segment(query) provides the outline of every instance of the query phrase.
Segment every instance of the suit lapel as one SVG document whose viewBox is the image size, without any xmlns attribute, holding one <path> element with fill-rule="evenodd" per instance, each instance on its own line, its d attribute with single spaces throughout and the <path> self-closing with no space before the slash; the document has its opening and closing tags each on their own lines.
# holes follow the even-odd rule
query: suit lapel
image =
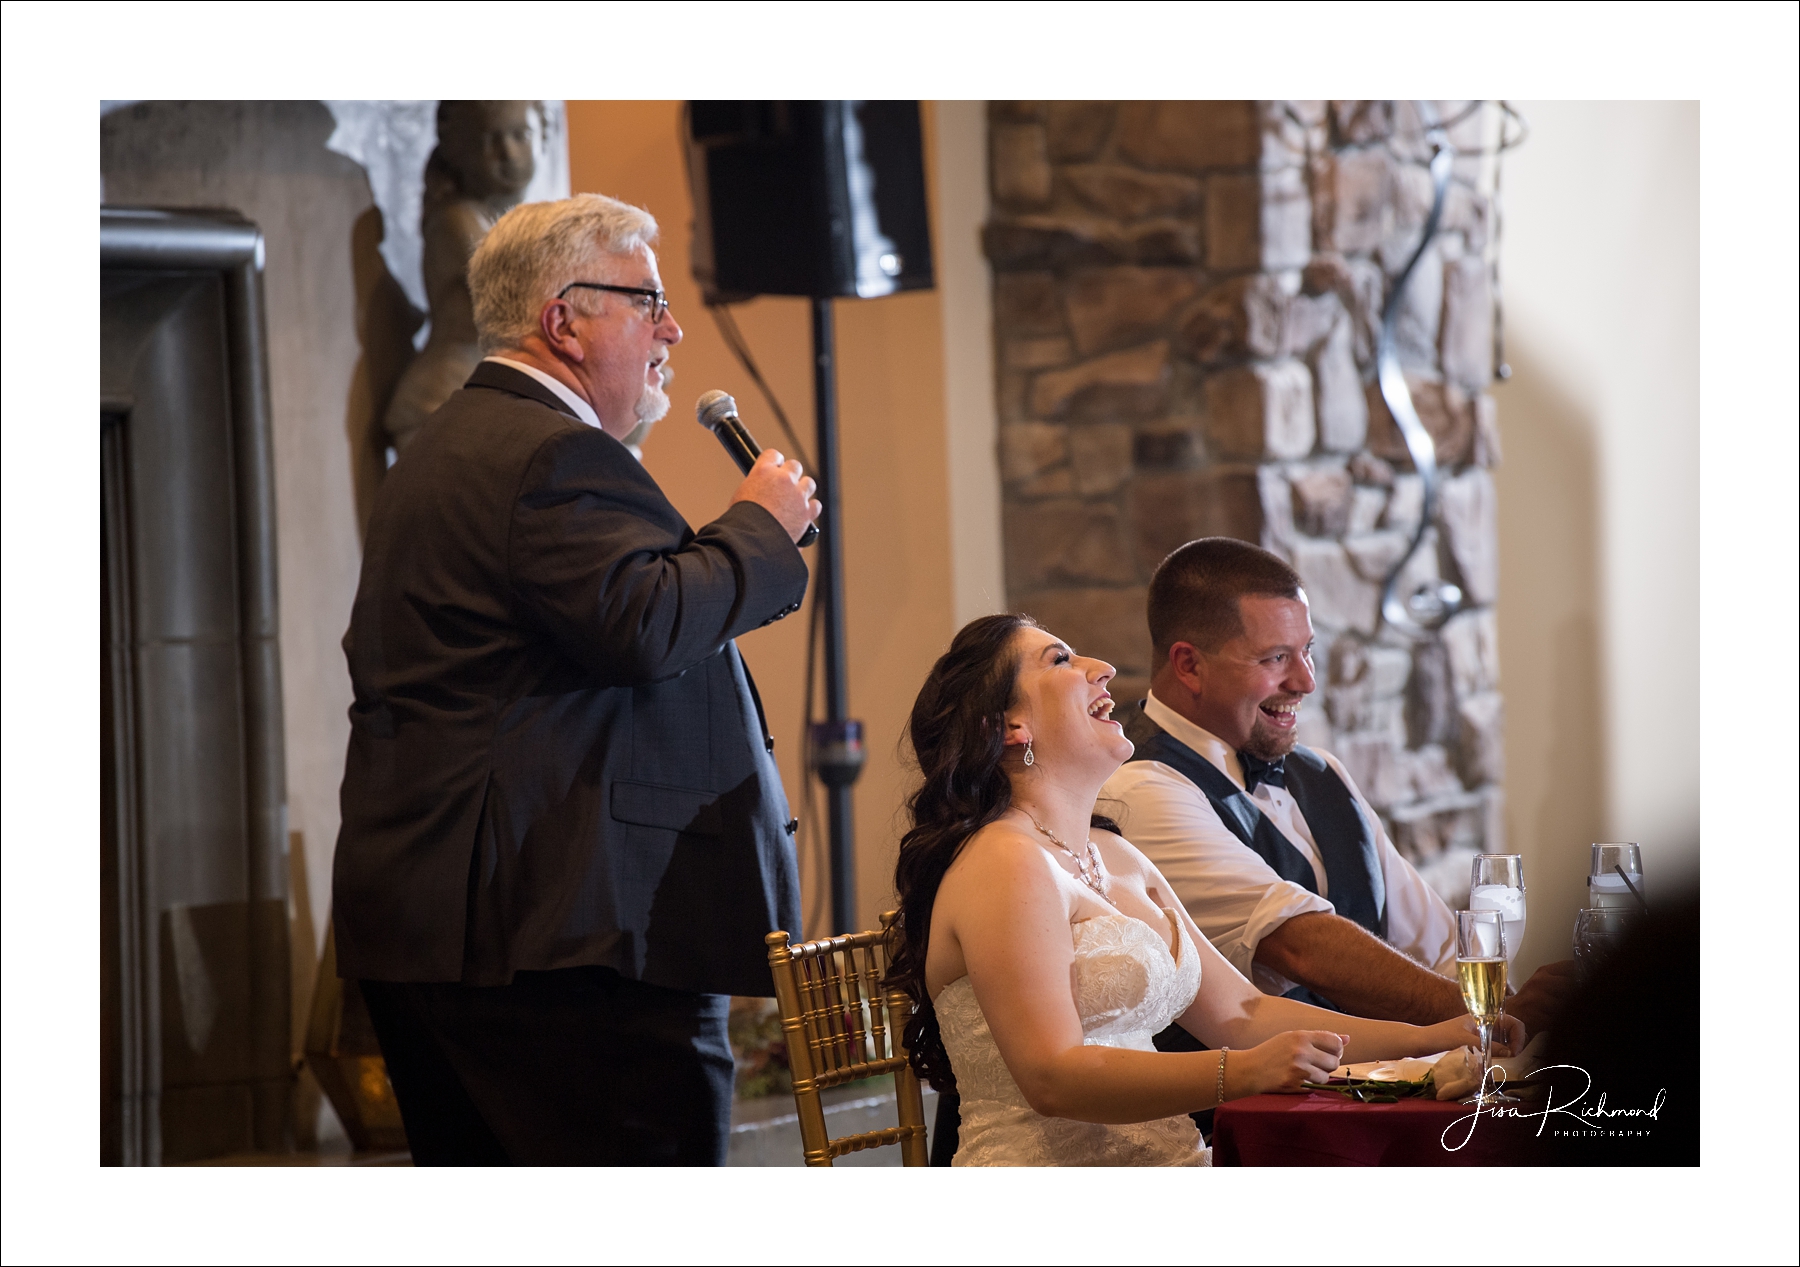
<svg viewBox="0 0 1800 1267">
<path fill-rule="evenodd" d="M 465 384 L 469 388 L 488 388 L 527 398 L 552 408 L 579 423 L 583 422 L 558 395 L 531 376 L 508 366 L 484 359 L 477 367 Z"/>
</svg>

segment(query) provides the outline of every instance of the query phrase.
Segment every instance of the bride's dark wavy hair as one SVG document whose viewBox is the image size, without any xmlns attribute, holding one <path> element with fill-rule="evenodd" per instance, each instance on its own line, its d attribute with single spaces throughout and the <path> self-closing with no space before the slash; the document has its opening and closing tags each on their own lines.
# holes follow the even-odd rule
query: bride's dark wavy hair
<svg viewBox="0 0 1800 1267">
<path fill-rule="evenodd" d="M 1020 630 L 1042 627 L 1028 615 L 1009 614 L 981 617 L 965 625 L 933 667 L 916 700 L 909 719 L 908 736 L 922 779 L 906 806 L 911 826 L 901 839 L 895 873 L 901 913 L 893 932 L 887 984 L 904 992 L 915 1006 L 903 1035 L 915 1073 L 940 1091 L 955 1090 L 955 1080 L 926 987 L 925 970 L 932 911 L 942 879 L 970 837 L 1010 809 L 1013 788 L 1005 770 L 1005 712 L 1017 699 L 1020 656 L 1014 642 Z M 1096 816 L 1094 826 L 1117 831 L 1111 820 Z"/>
</svg>

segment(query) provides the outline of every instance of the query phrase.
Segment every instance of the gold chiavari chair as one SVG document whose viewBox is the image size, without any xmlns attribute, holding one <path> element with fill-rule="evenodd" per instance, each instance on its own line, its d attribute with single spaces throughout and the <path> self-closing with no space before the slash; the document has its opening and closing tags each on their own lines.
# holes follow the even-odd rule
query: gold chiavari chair
<svg viewBox="0 0 1800 1267">
<path fill-rule="evenodd" d="M 905 1166 L 926 1166 L 928 1158 L 921 1085 L 907 1061 L 902 1032 L 913 1007 L 903 992 L 886 990 L 880 983 L 888 967 L 887 940 L 897 912 L 883 914 L 881 929 L 792 945 L 786 932 L 774 932 L 765 937 L 787 1047 L 806 1165 L 830 1167 L 836 1157 L 874 1147 L 898 1143 Z M 828 1136 L 821 1091 L 888 1072 L 894 1076 L 899 1125 L 832 1139 Z"/>
</svg>

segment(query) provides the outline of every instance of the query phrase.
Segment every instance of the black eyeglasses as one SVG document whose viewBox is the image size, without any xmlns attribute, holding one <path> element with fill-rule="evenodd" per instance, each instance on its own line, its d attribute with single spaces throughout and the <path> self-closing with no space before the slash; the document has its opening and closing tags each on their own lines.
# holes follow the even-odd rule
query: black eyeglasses
<svg viewBox="0 0 1800 1267">
<path fill-rule="evenodd" d="M 652 289 L 577 281 L 568 284 L 558 293 L 557 299 L 565 298 L 569 290 L 580 288 L 637 296 L 650 301 L 648 308 L 652 324 L 659 324 L 668 313 L 669 307 L 665 292 L 659 289 Z"/>
</svg>

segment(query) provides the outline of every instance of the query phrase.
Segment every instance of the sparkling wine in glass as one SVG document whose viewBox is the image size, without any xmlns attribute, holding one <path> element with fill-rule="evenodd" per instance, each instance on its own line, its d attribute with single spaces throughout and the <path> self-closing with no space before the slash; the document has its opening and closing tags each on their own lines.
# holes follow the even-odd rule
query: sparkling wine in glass
<svg viewBox="0 0 1800 1267">
<path fill-rule="evenodd" d="M 1470 910 L 1456 913 L 1457 929 L 1457 976 L 1465 1006 L 1477 1024 L 1481 1045 L 1481 1079 L 1479 1095 L 1486 1093 L 1488 1071 L 1491 1066 L 1492 1029 L 1504 1013 L 1508 962 L 1504 912 L 1496 910 Z M 1512 1099 L 1502 1095 L 1493 1095 L 1491 1099 Z"/>
<path fill-rule="evenodd" d="M 1473 859 L 1469 905 L 1470 910 L 1492 910 L 1502 912 L 1508 963 L 1515 958 L 1523 941 L 1526 918 L 1526 888 L 1524 883 L 1522 856 L 1517 854 L 1480 854 Z"/>
</svg>

